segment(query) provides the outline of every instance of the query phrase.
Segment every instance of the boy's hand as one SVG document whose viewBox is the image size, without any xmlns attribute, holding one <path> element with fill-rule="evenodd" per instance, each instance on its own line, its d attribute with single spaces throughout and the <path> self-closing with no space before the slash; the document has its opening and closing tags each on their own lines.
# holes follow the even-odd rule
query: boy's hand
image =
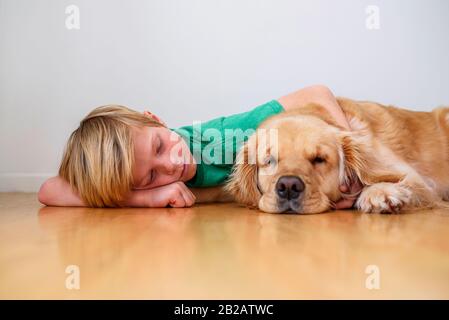
<svg viewBox="0 0 449 320">
<path fill-rule="evenodd" d="M 132 206 L 145 207 L 164 207 L 168 206 L 180 208 L 181 207 L 191 207 L 195 202 L 196 198 L 194 195 L 184 183 L 179 181 L 170 184 L 150 189 L 132 191 L 132 194 L 127 204 Z"/>
<path fill-rule="evenodd" d="M 336 210 L 337 209 L 343 209 L 352 208 L 356 200 L 363 188 L 363 186 L 359 180 L 358 179 L 354 182 L 350 182 L 349 186 L 345 185 L 341 185 L 340 188 L 341 193 L 342 191 L 342 199 L 338 201 L 335 205 Z"/>
</svg>

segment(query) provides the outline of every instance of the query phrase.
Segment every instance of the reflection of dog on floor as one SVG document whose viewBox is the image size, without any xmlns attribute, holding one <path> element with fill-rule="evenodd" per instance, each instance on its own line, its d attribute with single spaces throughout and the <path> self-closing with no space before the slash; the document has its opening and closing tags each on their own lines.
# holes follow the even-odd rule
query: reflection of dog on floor
<svg viewBox="0 0 449 320">
<path fill-rule="evenodd" d="M 269 212 L 278 213 L 288 211 L 299 213 L 317 213 L 329 210 L 342 196 L 338 185 L 358 178 L 364 187 L 354 206 L 365 212 L 397 212 L 402 209 L 441 207 L 449 197 L 449 108 L 439 108 L 431 112 L 415 112 L 370 102 L 360 102 L 339 98 L 339 103 L 346 115 L 353 131 L 348 132 L 339 126 L 320 105 L 310 105 L 298 110 L 281 113 L 266 120 L 258 129 L 277 129 L 277 139 L 260 139 L 255 133 L 239 151 L 232 175 L 225 188 L 238 202 Z"/>
</svg>

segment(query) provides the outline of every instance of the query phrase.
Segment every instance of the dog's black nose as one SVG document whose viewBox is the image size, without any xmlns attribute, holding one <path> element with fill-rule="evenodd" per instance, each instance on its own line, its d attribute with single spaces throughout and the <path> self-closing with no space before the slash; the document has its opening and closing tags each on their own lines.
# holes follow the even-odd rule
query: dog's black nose
<svg viewBox="0 0 449 320">
<path fill-rule="evenodd" d="M 305 188 L 304 182 L 300 178 L 296 176 L 283 176 L 279 178 L 276 184 L 276 192 L 280 198 L 290 200 L 298 198 Z"/>
</svg>

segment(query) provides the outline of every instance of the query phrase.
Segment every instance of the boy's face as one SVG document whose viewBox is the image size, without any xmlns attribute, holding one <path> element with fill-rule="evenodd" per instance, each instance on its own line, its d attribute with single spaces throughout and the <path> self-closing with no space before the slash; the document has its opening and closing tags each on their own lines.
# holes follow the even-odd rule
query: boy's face
<svg viewBox="0 0 449 320">
<path fill-rule="evenodd" d="M 179 181 L 185 182 L 193 178 L 196 172 L 196 165 L 192 155 L 185 141 L 178 135 L 174 132 L 164 127 L 141 127 L 143 128 L 132 127 L 133 135 L 135 162 L 133 170 L 134 189 L 149 189 Z"/>
</svg>

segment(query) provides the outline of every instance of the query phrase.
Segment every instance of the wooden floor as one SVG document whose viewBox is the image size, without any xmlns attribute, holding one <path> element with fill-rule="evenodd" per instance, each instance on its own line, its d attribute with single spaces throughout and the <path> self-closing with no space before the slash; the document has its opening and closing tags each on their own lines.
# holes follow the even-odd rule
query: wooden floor
<svg viewBox="0 0 449 320">
<path fill-rule="evenodd" d="M 63 299 L 84 298 L 214 299 L 273 299 L 358 298 L 362 299 L 397 298 L 449 298 L 449 211 L 433 211 L 406 213 L 398 215 L 362 214 L 356 212 L 344 211 L 309 216 L 267 214 L 239 207 L 233 204 L 197 206 L 189 209 L 100 209 L 43 207 L 37 202 L 35 194 L 3 193 L 0 197 L 0 298 L 59 298 Z"/>
</svg>

